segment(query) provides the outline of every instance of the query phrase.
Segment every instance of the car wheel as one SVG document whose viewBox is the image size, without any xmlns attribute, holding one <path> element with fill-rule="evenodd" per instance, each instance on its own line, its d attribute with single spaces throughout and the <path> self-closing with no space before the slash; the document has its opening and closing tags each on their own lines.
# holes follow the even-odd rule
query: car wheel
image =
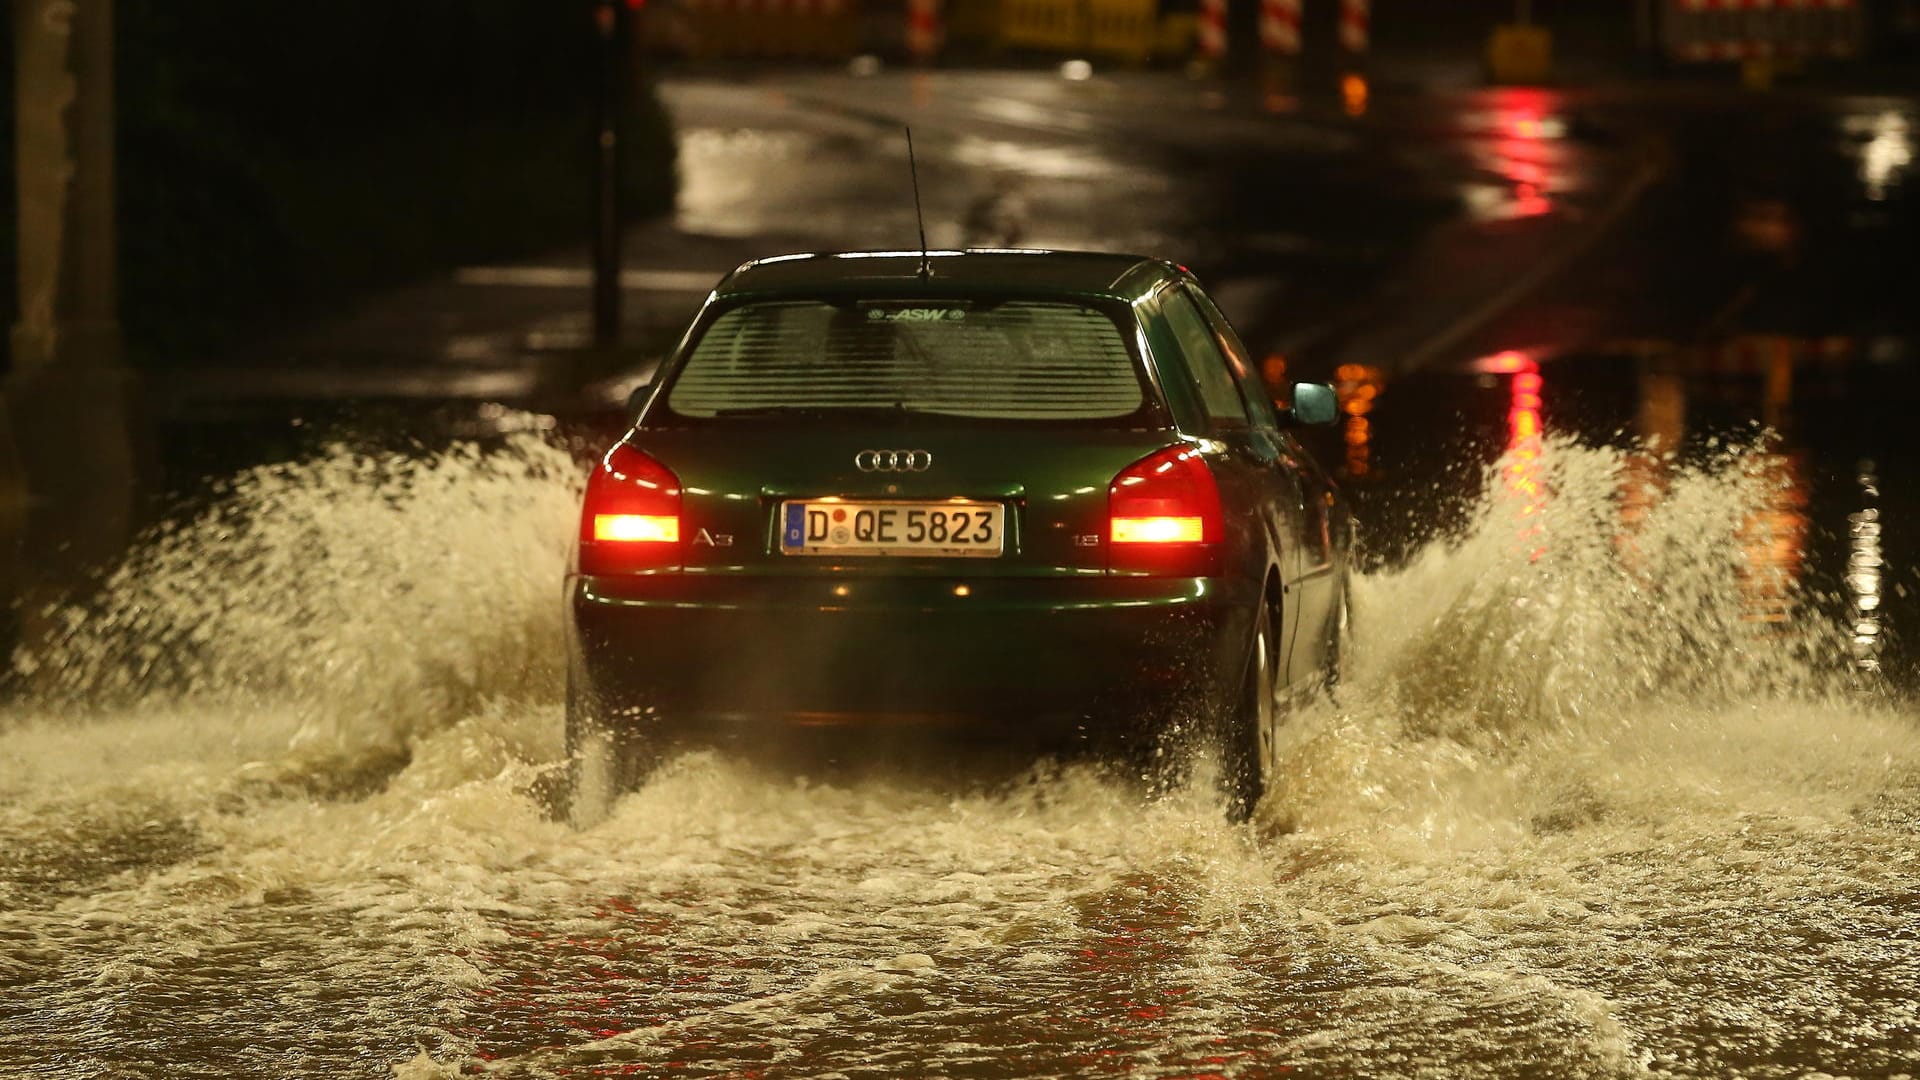
<svg viewBox="0 0 1920 1080">
<path fill-rule="evenodd" d="M 1249 819 L 1266 789 L 1274 758 L 1277 716 L 1274 634 L 1270 607 L 1264 603 L 1259 606 L 1240 691 L 1225 713 L 1220 732 L 1221 781 L 1228 820 L 1238 823 Z"/>
<path fill-rule="evenodd" d="M 623 771 L 618 746 L 611 733 L 603 729 L 593 729 L 569 740 L 569 773 L 567 807 L 567 820 L 575 829 L 586 829 L 598 824 L 610 815 L 613 805 L 621 793 L 620 775 Z"/>
<path fill-rule="evenodd" d="M 634 789 L 650 770 L 646 767 L 651 758 L 644 743 L 632 732 L 610 721 L 593 696 L 570 679 L 567 697 L 566 738 L 568 769 L 564 806 L 566 820 L 577 829 L 587 829 L 607 819 L 620 796 Z"/>
<path fill-rule="evenodd" d="M 1350 595 L 1350 582 L 1343 580 L 1328 647 L 1324 681 L 1328 696 L 1332 698 L 1350 674 L 1353 653 L 1352 638 L 1352 619 Z"/>
</svg>

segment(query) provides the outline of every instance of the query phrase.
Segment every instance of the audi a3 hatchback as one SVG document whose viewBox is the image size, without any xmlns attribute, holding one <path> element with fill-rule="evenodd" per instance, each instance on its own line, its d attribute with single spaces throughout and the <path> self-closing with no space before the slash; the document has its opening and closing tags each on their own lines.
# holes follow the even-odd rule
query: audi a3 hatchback
<svg viewBox="0 0 1920 1080">
<path fill-rule="evenodd" d="M 1134 754 L 1155 750 L 1175 731 L 1197 732 L 1219 750 L 1229 813 L 1243 817 L 1275 777 L 1274 732 L 1287 700 L 1337 677 L 1347 623 L 1348 513 L 1336 490 L 1295 440 L 1295 427 L 1336 418 L 1330 388 L 1297 383 L 1279 409 L 1228 323 L 1184 268 L 1134 255 L 1032 251 L 920 251 L 786 255 L 744 264 L 721 280 L 678 347 L 635 398 L 635 421 L 589 476 L 567 596 L 570 613 L 567 725 L 573 820 L 588 824 L 672 750 L 829 725 L 875 733 L 924 728 L 929 734 Z"/>
</svg>

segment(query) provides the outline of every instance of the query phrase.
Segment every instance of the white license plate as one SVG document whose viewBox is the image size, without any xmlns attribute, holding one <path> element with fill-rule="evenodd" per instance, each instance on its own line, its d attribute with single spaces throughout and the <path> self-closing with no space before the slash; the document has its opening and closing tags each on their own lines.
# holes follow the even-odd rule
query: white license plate
<svg viewBox="0 0 1920 1080">
<path fill-rule="evenodd" d="M 998 557 L 1004 549 L 1004 505 L 951 499 L 935 502 L 890 502 L 828 499 L 782 503 L 781 552 L 792 555 Z"/>
</svg>

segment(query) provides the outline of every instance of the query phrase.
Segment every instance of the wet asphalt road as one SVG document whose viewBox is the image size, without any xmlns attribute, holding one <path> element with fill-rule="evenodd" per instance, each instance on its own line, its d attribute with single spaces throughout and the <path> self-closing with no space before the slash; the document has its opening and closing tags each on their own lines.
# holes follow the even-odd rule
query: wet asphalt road
<svg viewBox="0 0 1920 1080">
<path fill-rule="evenodd" d="M 1372 567 L 1360 587 L 1361 670 L 1346 694 L 1293 717 L 1294 783 L 1247 829 L 1225 826 L 1204 788 L 1147 803 L 1131 784 L 1078 766 L 980 773 L 922 761 L 826 770 L 688 758 L 583 834 L 546 819 L 539 794 L 558 757 L 558 581 L 577 487 L 575 455 L 522 411 L 390 402 L 298 406 L 371 447 L 405 436 L 434 446 L 399 459 L 340 451 L 241 479 L 221 510 L 136 554 L 117 596 L 40 661 L 45 697 L 12 704 L 0 723 L 0 1076 L 1064 1075 L 1898 1076 L 1918 1073 L 1920 751 L 1903 630 L 1916 620 L 1914 373 L 1912 102 L 1802 97 L 1736 104 L 1719 94 L 1478 94 L 1377 101 L 1363 122 L 1173 81 L 958 73 L 927 80 L 805 76 L 747 86 L 687 81 L 668 88 L 683 129 L 683 250 L 643 252 L 643 268 L 695 272 L 745 246 L 895 246 L 912 233 L 889 118 L 913 119 L 936 243 L 960 242 L 971 218 L 1024 243 L 1149 249 L 1195 265 L 1260 352 L 1345 384 L 1348 420 L 1319 447 L 1359 503 Z M 231 423 L 172 430 L 175 481 L 303 442 L 234 446 Z M 698 299 L 667 288 L 633 296 L 643 332 Z M 447 431 L 525 428 L 442 454 Z M 474 286 L 486 307 L 527 284 Z"/>
</svg>

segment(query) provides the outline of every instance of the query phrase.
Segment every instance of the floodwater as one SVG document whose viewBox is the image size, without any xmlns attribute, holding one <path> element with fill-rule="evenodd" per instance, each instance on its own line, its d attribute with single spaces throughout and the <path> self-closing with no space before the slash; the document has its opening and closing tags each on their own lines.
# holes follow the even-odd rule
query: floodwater
<svg viewBox="0 0 1920 1080">
<path fill-rule="evenodd" d="M 1910 377 L 1872 381 L 1912 359 L 1906 214 L 1910 111 L 1877 105 L 1843 123 L 1857 166 L 1819 174 L 1861 194 L 1832 220 L 1790 212 L 1797 185 L 1775 178 L 1736 198 L 1713 162 L 1747 160 L 1710 139 L 1628 248 L 1556 286 L 1484 329 L 1486 363 L 1383 375 L 1384 346 L 1341 375 L 1349 416 L 1321 452 L 1359 503 L 1369 572 L 1357 583 L 1357 670 L 1339 694 L 1290 717 L 1287 784 L 1246 827 L 1225 824 L 1200 761 L 1192 789 L 1159 796 L 1085 762 L 966 771 L 923 762 L 835 770 L 695 755 L 677 761 L 584 833 L 552 820 L 546 798 L 561 767 L 561 580 L 583 469 L 562 443 L 538 431 L 432 453 L 332 452 L 239 475 L 205 513 L 149 540 L 58 644 L 22 661 L 29 695 L 0 711 L 0 1077 L 883 1076 L 1920 1077 L 1920 727 L 1910 635 L 1919 592 Z M 1221 236 L 1194 244 L 1213 267 L 1250 269 L 1236 313 L 1288 295 L 1287 321 L 1367 279 L 1365 243 L 1325 253 L 1328 236 L 1402 230 L 1371 208 L 1426 205 L 1402 169 L 1285 168 L 1187 110 L 1166 113 L 1165 147 L 1216 146 Z M 916 114 L 923 149 L 984 173 L 1028 170 L 1035 185 L 928 186 L 938 244 L 979 193 L 1033 210 L 1023 242 L 1150 246 L 1190 231 L 1137 159 L 1068 138 L 1060 154 L 1007 149 L 1005 93 L 990 85 L 991 126 Z M 854 243 L 908 235 L 899 184 L 838 166 L 830 150 L 881 138 L 829 113 L 819 145 L 762 128 L 698 87 L 681 92 L 690 220 L 718 228 L 768 188 L 724 182 L 754 168 L 804 171 L 755 229 L 855 206 Z M 1479 186 L 1460 195 L 1494 241 L 1568 211 L 1596 213 L 1604 145 L 1547 113 L 1494 114 L 1489 152 L 1463 152 Z M 1833 155 L 1715 115 L 1695 127 L 1751 136 L 1782 176 Z M 1796 240 L 1859 228 L 1886 243 L 1808 247 L 1874 258 L 1784 258 Z M 1801 373 L 1792 405 L 1760 391 L 1778 358 Z M 1272 198 L 1367 182 L 1392 199 Z M 1305 125 L 1291 154 L 1330 157 L 1339 148 Z M 1747 334 L 1757 365 L 1701 344 Z M 1312 249 L 1286 280 L 1260 278 L 1284 253 Z M 1108 143 L 1137 142 L 1129 97 Z M 1337 334 L 1315 347 L 1347 369 Z M 850 197 L 819 194 L 850 170 Z M 1074 187 L 1115 168 L 1133 180 Z"/>
<path fill-rule="evenodd" d="M 1245 828 L 1225 824 L 1204 780 L 1160 799 L 1084 763 L 979 778 L 927 770 L 812 773 L 696 755 L 680 760 L 586 833 L 549 819 L 541 795 L 560 758 L 559 589 L 578 481 L 571 455 L 528 434 L 488 448 L 397 458 L 338 453 L 241 476 L 214 511 L 152 541 L 123 571 L 109 608 L 75 615 L 65 644 L 37 658 L 37 697 L 0 716 L 0 1075 L 64 1077 L 809 1076 L 1900 1076 L 1920 1073 L 1920 731 L 1904 698 L 1850 664 L 1847 627 L 1828 618 L 1755 619 L 1753 531 L 1778 484 L 1737 444 L 1672 464 L 1630 524 L 1618 509 L 1636 454 L 1541 438 L 1488 468 L 1464 526 L 1359 582 L 1359 672 L 1339 698 L 1293 716 L 1288 754 L 1295 780 Z"/>
</svg>

